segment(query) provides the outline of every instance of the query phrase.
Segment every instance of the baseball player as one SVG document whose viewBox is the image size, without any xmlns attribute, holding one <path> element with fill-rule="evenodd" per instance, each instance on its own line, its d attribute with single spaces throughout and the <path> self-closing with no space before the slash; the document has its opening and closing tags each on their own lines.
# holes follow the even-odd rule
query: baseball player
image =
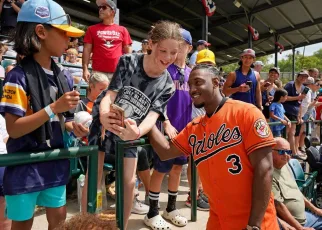
<svg viewBox="0 0 322 230">
<path fill-rule="evenodd" d="M 272 230 L 279 229 L 271 191 L 272 179 L 272 147 L 275 143 L 269 128 L 261 111 L 251 104 L 223 97 L 219 90 L 219 72 L 215 67 L 207 65 L 197 65 L 192 71 L 189 78 L 190 95 L 196 108 L 205 107 L 206 115 L 198 117 L 191 122 L 174 138 L 169 143 L 155 126 L 148 135 L 150 141 L 154 149 L 162 160 L 176 157 L 184 154 L 193 156 L 206 194 L 209 196 L 210 216 L 207 225 L 207 230 L 239 230 L 243 229 L 264 230 Z"/>
</svg>

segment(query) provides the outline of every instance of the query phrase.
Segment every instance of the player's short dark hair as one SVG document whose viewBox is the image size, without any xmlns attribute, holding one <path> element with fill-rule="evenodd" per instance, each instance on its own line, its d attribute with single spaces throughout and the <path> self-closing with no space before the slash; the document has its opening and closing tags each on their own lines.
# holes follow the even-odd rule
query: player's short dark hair
<svg viewBox="0 0 322 230">
<path fill-rule="evenodd" d="M 280 98 L 284 96 L 287 96 L 288 94 L 288 92 L 284 89 L 277 89 L 275 92 L 273 102 L 279 102 Z"/>
<path fill-rule="evenodd" d="M 40 40 L 35 31 L 36 26 L 40 23 L 26 22 L 18 22 L 16 28 L 16 30 L 15 35 L 13 39 L 14 43 L 14 49 L 17 53 L 21 55 L 26 56 L 32 55 L 39 52 L 41 48 L 41 44 Z M 48 24 L 43 24 L 44 28 L 48 30 L 52 28 L 52 26 Z"/>
<path fill-rule="evenodd" d="M 203 70 L 207 71 L 211 74 L 212 78 L 218 77 L 216 78 L 220 79 L 220 75 L 221 73 L 219 69 L 212 65 L 206 64 L 197 64 L 192 70 L 191 72 L 198 70 Z"/>
</svg>

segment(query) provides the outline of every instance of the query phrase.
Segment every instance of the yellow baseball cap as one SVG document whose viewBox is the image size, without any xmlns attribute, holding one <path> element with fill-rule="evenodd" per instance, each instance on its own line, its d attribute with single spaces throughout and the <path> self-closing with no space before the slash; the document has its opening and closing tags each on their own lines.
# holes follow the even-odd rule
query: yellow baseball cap
<svg viewBox="0 0 322 230">
<path fill-rule="evenodd" d="M 216 65 L 215 59 L 215 55 L 212 51 L 208 49 L 204 49 L 204 50 L 199 51 L 197 55 L 196 63 L 199 64 L 201 64 L 205 62 L 209 62 L 215 65 Z"/>
</svg>

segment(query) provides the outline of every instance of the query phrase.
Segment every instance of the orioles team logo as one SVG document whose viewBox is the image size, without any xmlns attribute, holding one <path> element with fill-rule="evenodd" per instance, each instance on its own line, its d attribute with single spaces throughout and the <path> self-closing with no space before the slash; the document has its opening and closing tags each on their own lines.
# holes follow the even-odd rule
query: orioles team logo
<svg viewBox="0 0 322 230">
<path fill-rule="evenodd" d="M 192 148 L 192 155 L 198 159 L 195 159 L 195 164 L 197 165 L 203 161 L 208 159 L 227 149 L 240 144 L 243 139 L 240 131 L 238 126 L 231 128 L 226 127 L 226 124 L 222 124 L 216 133 L 210 133 L 208 137 L 206 133 L 203 134 L 203 139 L 198 140 L 197 136 L 194 134 L 189 135 L 189 144 Z"/>
<path fill-rule="evenodd" d="M 270 132 L 269 126 L 268 125 L 266 121 L 260 118 L 261 119 L 256 120 L 254 124 L 254 129 L 256 134 L 261 137 L 265 138 L 269 136 Z"/>
</svg>

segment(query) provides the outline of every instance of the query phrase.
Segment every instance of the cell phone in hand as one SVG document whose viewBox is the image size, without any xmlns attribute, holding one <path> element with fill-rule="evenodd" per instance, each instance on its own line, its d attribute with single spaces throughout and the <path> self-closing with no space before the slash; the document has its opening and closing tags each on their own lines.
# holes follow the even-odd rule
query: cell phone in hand
<svg viewBox="0 0 322 230">
<path fill-rule="evenodd" d="M 124 113 L 125 113 L 124 109 L 119 106 L 115 104 L 111 104 L 110 110 L 113 112 L 115 112 L 118 118 L 121 122 L 121 126 L 123 127 L 125 126 L 124 123 Z"/>
<path fill-rule="evenodd" d="M 266 82 L 264 85 L 265 88 L 270 86 L 272 84 L 270 82 Z"/>
<path fill-rule="evenodd" d="M 247 85 L 251 88 L 252 86 L 252 81 L 247 81 L 246 84 Z"/>
<path fill-rule="evenodd" d="M 302 92 L 302 94 L 307 94 L 308 93 L 310 89 L 307 87 L 305 87 Z"/>
</svg>

